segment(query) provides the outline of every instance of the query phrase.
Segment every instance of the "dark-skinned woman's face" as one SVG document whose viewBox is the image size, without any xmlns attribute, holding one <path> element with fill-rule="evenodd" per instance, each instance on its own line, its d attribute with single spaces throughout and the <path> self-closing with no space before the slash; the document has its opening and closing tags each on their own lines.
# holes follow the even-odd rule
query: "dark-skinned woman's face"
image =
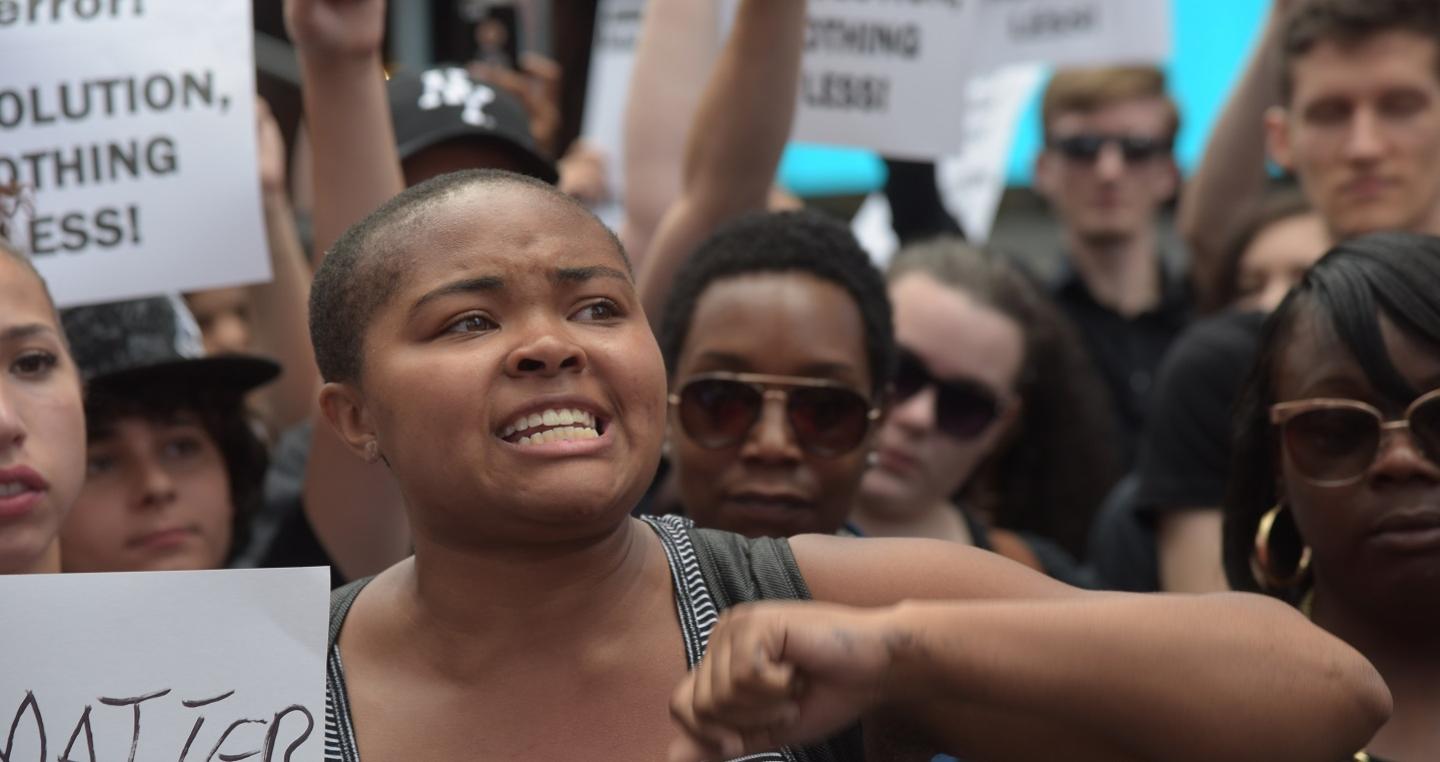
<svg viewBox="0 0 1440 762">
<path fill-rule="evenodd" d="M 696 375 L 716 372 L 763 374 L 807 379 L 847 389 L 869 399 L 872 387 L 863 322 L 853 299 L 842 287 L 806 273 L 756 273 L 717 281 L 700 295 L 672 380 L 672 390 L 679 390 Z M 705 448 L 678 423 L 673 407 L 669 430 L 672 458 L 685 511 L 699 525 L 755 536 L 790 536 L 803 533 L 835 533 L 849 516 L 864 470 L 869 437 L 847 452 L 820 456 L 803 448 L 779 398 L 768 402 L 744 439 L 731 447 Z"/>
<path fill-rule="evenodd" d="M 414 262 L 366 332 L 363 382 L 327 385 L 327 414 L 357 452 L 369 446 L 388 463 L 403 488 L 417 535 L 445 543 L 555 540 L 608 532 L 624 520 L 654 475 L 664 429 L 664 366 L 619 249 L 596 220 L 542 193 L 512 186 L 464 188 L 438 203 L 426 223 L 404 239 Z"/>
<path fill-rule="evenodd" d="M 1408 430 L 1401 428 L 1383 432 L 1373 456 L 1355 482 L 1339 486 L 1318 484 L 1297 463 L 1295 448 L 1306 446 L 1305 442 L 1282 444 L 1278 492 L 1295 517 L 1302 537 L 1312 551 L 1317 605 L 1334 604 L 1367 617 L 1406 617 L 1425 600 L 1430 610 L 1440 598 L 1440 467 Z M 1275 367 L 1274 388 L 1276 402 L 1329 398 L 1355 400 L 1376 408 L 1386 422 L 1401 419 L 1411 399 L 1396 400 L 1380 393 L 1331 327 L 1327 318 L 1310 309 L 1296 317 Z M 1422 394 L 1440 386 L 1440 347 L 1420 342 L 1398 329 L 1387 317 L 1380 316 L 1380 328 L 1390 360 L 1413 389 Z M 1351 447 L 1357 436 L 1322 443 L 1328 448 Z M 1326 433 L 1317 428 L 1312 440 Z"/>
</svg>

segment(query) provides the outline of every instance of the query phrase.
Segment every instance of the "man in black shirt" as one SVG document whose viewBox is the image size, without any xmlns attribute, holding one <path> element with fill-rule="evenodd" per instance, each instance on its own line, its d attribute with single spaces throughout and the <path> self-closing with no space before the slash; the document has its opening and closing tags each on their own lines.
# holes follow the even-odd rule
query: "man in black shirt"
<svg viewBox="0 0 1440 762">
<path fill-rule="evenodd" d="M 1045 146 L 1035 166 L 1035 187 L 1049 201 L 1061 224 L 1067 263 L 1053 287 L 1054 296 L 1078 328 L 1114 399 L 1127 462 L 1132 455 L 1145 415 L 1154 374 L 1167 347 L 1184 326 L 1189 312 L 1187 288 L 1164 270 L 1157 227 L 1160 209 L 1176 192 L 1179 175 L 1171 150 L 1179 121 L 1177 109 L 1166 93 L 1163 73 L 1151 66 L 1059 71 L 1052 79 L 1042 101 Z"/>
</svg>

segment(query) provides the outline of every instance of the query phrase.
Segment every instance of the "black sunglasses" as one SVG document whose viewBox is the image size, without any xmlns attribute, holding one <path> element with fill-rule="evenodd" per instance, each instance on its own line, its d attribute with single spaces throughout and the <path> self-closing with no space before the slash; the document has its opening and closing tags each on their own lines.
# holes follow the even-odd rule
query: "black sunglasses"
<svg viewBox="0 0 1440 762">
<path fill-rule="evenodd" d="M 1052 139 L 1049 143 L 1049 147 L 1068 159 L 1081 162 L 1094 163 L 1098 158 L 1106 145 L 1112 143 L 1117 144 L 1125 161 L 1129 163 L 1142 163 L 1171 152 L 1172 148 L 1171 140 L 1138 136 L 1091 134 L 1080 134 L 1072 136 Z"/>
<path fill-rule="evenodd" d="M 899 360 L 893 387 L 897 403 L 908 400 L 926 387 L 933 387 L 937 390 L 936 401 L 936 425 L 941 432 L 953 438 L 964 440 L 975 438 L 992 425 L 1005 407 L 1005 402 L 986 386 L 971 380 L 940 380 L 933 375 L 920 358 L 908 350 L 902 348 L 899 352 Z"/>
<path fill-rule="evenodd" d="M 742 373 L 714 372 L 691 377 L 669 399 L 670 404 L 676 408 L 680 425 L 688 437 L 706 449 L 721 449 L 735 446 L 745 441 L 761 413 L 766 399 L 774 397 L 784 401 L 787 418 L 800 448 L 811 455 L 831 457 L 850 452 L 862 444 L 880 411 L 862 394 L 837 382 L 821 379 Z"/>
</svg>

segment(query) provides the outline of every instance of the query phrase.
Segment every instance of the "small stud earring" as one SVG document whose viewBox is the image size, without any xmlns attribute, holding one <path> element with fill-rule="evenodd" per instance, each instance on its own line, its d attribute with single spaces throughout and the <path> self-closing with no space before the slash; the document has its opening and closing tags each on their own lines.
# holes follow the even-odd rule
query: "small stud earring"
<svg viewBox="0 0 1440 762">
<path fill-rule="evenodd" d="M 879 456 L 878 452 L 872 450 L 867 453 L 865 461 L 867 468 L 873 468 L 879 465 Z"/>
<path fill-rule="evenodd" d="M 365 460 L 370 463 L 374 463 L 379 460 L 378 443 L 373 440 L 366 442 L 365 449 Z"/>
</svg>

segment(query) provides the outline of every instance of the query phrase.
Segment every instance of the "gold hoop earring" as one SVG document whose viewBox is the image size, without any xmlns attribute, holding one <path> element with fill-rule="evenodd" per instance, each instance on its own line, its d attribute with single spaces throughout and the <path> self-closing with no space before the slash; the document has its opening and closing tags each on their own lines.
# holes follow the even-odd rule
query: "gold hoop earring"
<svg viewBox="0 0 1440 762">
<path fill-rule="evenodd" d="M 1270 536 L 1277 518 L 1284 507 L 1282 503 L 1278 503 L 1262 516 L 1256 530 L 1251 561 L 1252 573 L 1263 589 L 1278 590 L 1295 587 L 1308 575 L 1311 558 L 1311 549 L 1307 546 L 1303 546 L 1299 560 L 1294 570 L 1287 575 L 1277 574 L 1272 567 L 1273 557 L 1270 546 Z"/>
</svg>

